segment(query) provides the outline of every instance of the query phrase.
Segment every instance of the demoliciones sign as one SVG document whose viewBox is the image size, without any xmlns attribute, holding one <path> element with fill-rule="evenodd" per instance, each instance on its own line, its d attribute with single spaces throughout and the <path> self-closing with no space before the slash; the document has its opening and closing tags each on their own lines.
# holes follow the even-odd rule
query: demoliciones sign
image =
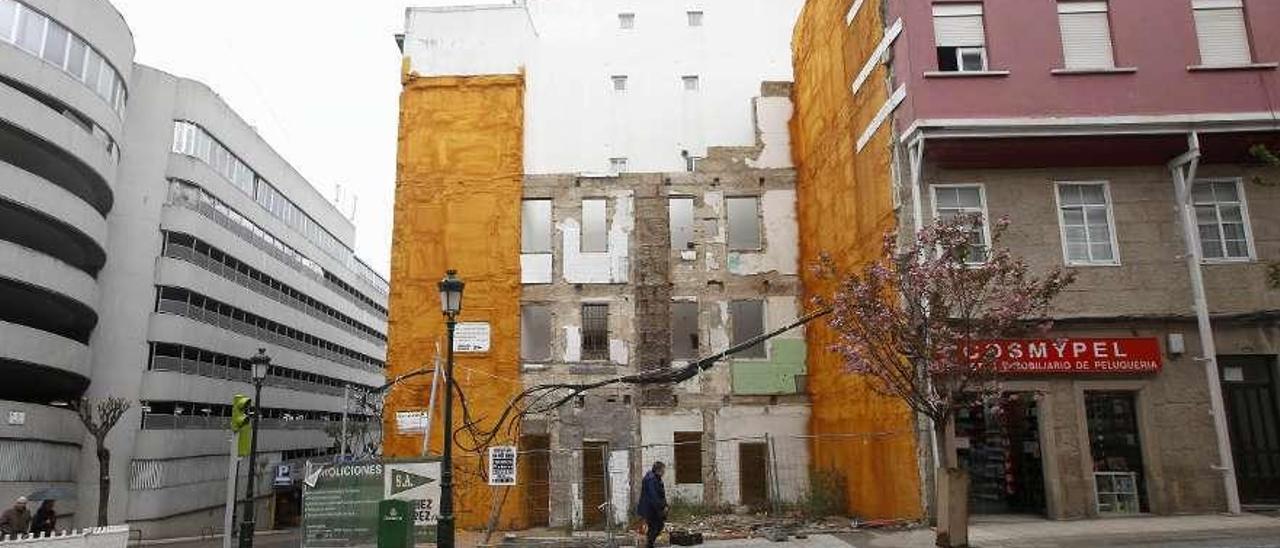
<svg viewBox="0 0 1280 548">
<path fill-rule="evenodd" d="M 1159 372 L 1162 367 L 1162 357 L 1158 340 L 1154 338 L 1062 338 L 1058 339 L 1031 339 L 986 341 L 967 349 L 967 354 L 975 359 L 993 351 L 998 373 L 1011 375 L 1034 374 L 1138 374 Z"/>
<path fill-rule="evenodd" d="M 439 498 L 440 463 L 436 459 L 374 461 L 334 464 L 307 464 L 303 479 L 303 548 L 372 547 L 377 545 L 378 503 L 385 499 L 410 500 L 415 512 L 415 542 L 434 542 Z"/>
</svg>

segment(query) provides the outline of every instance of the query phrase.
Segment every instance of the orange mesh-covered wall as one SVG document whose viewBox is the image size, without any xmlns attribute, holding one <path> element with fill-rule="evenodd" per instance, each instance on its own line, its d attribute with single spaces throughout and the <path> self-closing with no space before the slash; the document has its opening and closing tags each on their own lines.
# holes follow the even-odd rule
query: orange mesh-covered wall
<svg viewBox="0 0 1280 548">
<path fill-rule="evenodd" d="M 520 207 L 522 190 L 523 76 L 419 77 L 405 77 L 401 98 L 389 312 L 388 379 L 432 364 L 437 346 L 444 351 L 445 328 L 436 283 L 452 268 L 466 282 L 460 321 L 489 321 L 493 335 L 489 353 L 456 355 L 455 376 L 465 395 L 473 416 L 494 419 L 520 389 L 518 353 L 520 278 Z M 455 505 L 459 527 L 478 528 L 488 522 L 494 491 L 480 478 L 482 456 L 455 447 Z M 430 375 L 403 382 L 387 398 L 384 453 L 390 457 L 420 455 L 422 436 L 397 436 L 394 419 L 396 410 L 426 408 Z M 500 528 L 521 527 L 523 492 L 511 491 L 502 510 Z M 440 453 L 442 429 L 433 426 L 432 452 Z M 461 404 L 455 400 L 455 423 L 462 423 Z M 514 440 L 499 440 L 500 444 L 515 445 Z"/>
<path fill-rule="evenodd" d="M 832 285 L 816 277 L 809 269 L 825 251 L 844 270 L 854 269 L 878 256 L 883 232 L 893 228 L 891 124 L 885 123 L 860 153 L 856 149 L 857 139 L 890 95 L 884 66 L 879 66 L 854 97 L 850 85 L 884 34 L 880 0 L 867 0 L 850 25 L 845 22 L 852 0 L 808 0 L 797 23 L 793 39 L 795 82 L 792 95 L 796 110 L 791 122 L 792 150 L 797 169 L 798 207 L 803 284 L 807 297 L 829 293 Z M 922 515 L 920 481 L 912 415 L 903 403 L 876 395 L 865 381 L 844 371 L 841 358 L 829 349 L 835 337 L 824 322 L 807 329 L 809 390 L 812 401 L 813 467 L 843 473 L 847 483 L 846 499 L 851 513 L 868 518 L 914 518 Z"/>
</svg>

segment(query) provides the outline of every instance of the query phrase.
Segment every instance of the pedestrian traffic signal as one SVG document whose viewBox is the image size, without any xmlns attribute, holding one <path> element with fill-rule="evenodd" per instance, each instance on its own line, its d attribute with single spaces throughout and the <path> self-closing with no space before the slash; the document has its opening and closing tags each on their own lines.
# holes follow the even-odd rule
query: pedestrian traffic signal
<svg viewBox="0 0 1280 548">
<path fill-rule="evenodd" d="M 237 394 L 233 398 L 232 405 L 231 428 L 237 437 L 237 453 L 241 456 L 247 456 L 250 451 L 252 429 L 250 425 L 254 411 L 252 407 L 252 399 L 246 396 Z"/>
</svg>

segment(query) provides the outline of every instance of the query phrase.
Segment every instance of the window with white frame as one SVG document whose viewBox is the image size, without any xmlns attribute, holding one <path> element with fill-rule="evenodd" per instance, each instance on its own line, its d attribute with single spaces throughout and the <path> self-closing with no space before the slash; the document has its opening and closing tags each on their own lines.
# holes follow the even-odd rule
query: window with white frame
<svg viewBox="0 0 1280 548">
<path fill-rule="evenodd" d="M 959 185 L 948 184 L 931 186 L 935 218 L 945 221 L 961 215 L 972 217 L 974 222 L 971 228 L 970 249 L 966 262 L 973 264 L 985 262 L 990 243 L 986 223 L 987 218 L 984 192 L 982 185 Z"/>
<path fill-rule="evenodd" d="M 1059 0 L 1058 5 L 1058 13 L 1065 69 L 1101 69 L 1114 68 L 1115 64 L 1108 14 L 1108 3 L 1104 0 Z"/>
<path fill-rule="evenodd" d="M 1114 225 L 1107 184 L 1102 182 L 1092 183 L 1063 183 L 1056 184 L 1060 226 L 1066 263 L 1070 265 L 1114 265 L 1119 263 Z"/>
<path fill-rule="evenodd" d="M 628 160 L 624 157 L 614 157 L 609 159 L 610 161 L 610 168 L 612 173 L 622 173 L 627 171 Z"/>
<path fill-rule="evenodd" d="M 1252 257 L 1249 226 L 1245 201 L 1242 186 L 1237 178 L 1224 180 L 1204 180 L 1195 183 L 1193 187 L 1193 201 L 1196 213 L 1199 236 L 1204 260 L 1247 260 Z"/>
<path fill-rule="evenodd" d="M 942 3 L 933 5 L 933 19 L 939 72 L 979 72 L 987 70 L 987 57 L 983 19 L 983 7 L 981 3 Z"/>
<path fill-rule="evenodd" d="M 635 13 L 619 13 L 618 16 L 619 29 L 630 29 L 634 28 L 635 20 Z"/>
<path fill-rule="evenodd" d="M 614 91 L 620 92 L 622 91 L 626 91 L 627 88 L 628 78 L 626 75 L 612 75 L 611 79 L 613 86 Z"/>
<path fill-rule="evenodd" d="M 703 12 L 699 10 L 686 11 L 688 27 L 700 27 L 703 23 Z"/>
<path fill-rule="evenodd" d="M 1192 4 L 1200 53 L 1200 64 L 1206 66 L 1223 66 L 1246 65 L 1253 62 L 1249 44 L 1242 0 L 1193 0 Z"/>
</svg>

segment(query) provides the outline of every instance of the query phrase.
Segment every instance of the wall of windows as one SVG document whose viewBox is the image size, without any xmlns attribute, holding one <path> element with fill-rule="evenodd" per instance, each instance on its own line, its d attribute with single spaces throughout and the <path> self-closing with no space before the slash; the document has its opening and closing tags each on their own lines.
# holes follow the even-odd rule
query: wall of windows
<svg viewBox="0 0 1280 548">
<path fill-rule="evenodd" d="M 384 319 L 388 316 L 386 308 L 322 268 L 316 263 L 273 236 L 242 215 L 196 185 L 183 180 L 171 179 L 167 204 L 190 208 L 215 221 L 240 237 L 302 273 L 311 276 L 339 294 L 349 297 L 351 302 Z"/>
<path fill-rule="evenodd" d="M 155 312 L 179 315 L 241 334 L 258 340 L 271 343 L 349 366 L 380 373 L 386 364 L 380 360 L 310 334 L 248 312 L 184 288 L 165 286 L 158 286 Z"/>
<path fill-rule="evenodd" d="M 163 252 L 165 256 L 190 262 L 243 286 L 377 345 L 386 345 L 386 336 L 378 331 L 271 277 L 213 246 L 188 234 L 173 232 L 166 232 Z"/>
<path fill-rule="evenodd" d="M 388 282 L 357 258 L 351 250 L 264 179 L 256 175 L 251 169 L 200 126 L 190 122 L 178 120 L 174 122 L 173 152 L 184 154 L 199 159 L 211 167 L 238 188 L 253 198 L 262 207 L 296 231 L 372 286 L 385 298 L 389 290 Z"/>
<path fill-rule="evenodd" d="M 228 429 L 231 405 L 224 403 L 214 403 L 164 400 L 142 401 L 142 429 Z M 265 429 L 313 430 L 323 430 L 328 424 L 340 422 L 343 414 L 337 412 L 268 407 L 260 409 L 262 415 L 258 427 Z M 369 415 L 348 413 L 348 420 L 352 422 L 367 422 L 375 419 Z"/>
<path fill-rule="evenodd" d="M 224 354 L 186 345 L 158 342 L 152 342 L 149 369 L 155 371 L 167 371 L 242 382 L 251 382 L 251 365 L 248 358 Z M 368 391 L 375 387 L 345 381 L 340 379 L 272 364 L 263 385 L 300 391 L 339 396 L 344 395 L 344 386 L 349 385 L 354 389 Z"/>
<path fill-rule="evenodd" d="M 117 113 L 122 113 L 126 102 L 127 91 L 122 77 L 101 54 L 83 39 L 58 22 L 51 19 L 44 14 L 16 0 L 0 0 L 0 40 L 11 44 L 59 68 L 82 83 L 110 104 Z"/>
</svg>

